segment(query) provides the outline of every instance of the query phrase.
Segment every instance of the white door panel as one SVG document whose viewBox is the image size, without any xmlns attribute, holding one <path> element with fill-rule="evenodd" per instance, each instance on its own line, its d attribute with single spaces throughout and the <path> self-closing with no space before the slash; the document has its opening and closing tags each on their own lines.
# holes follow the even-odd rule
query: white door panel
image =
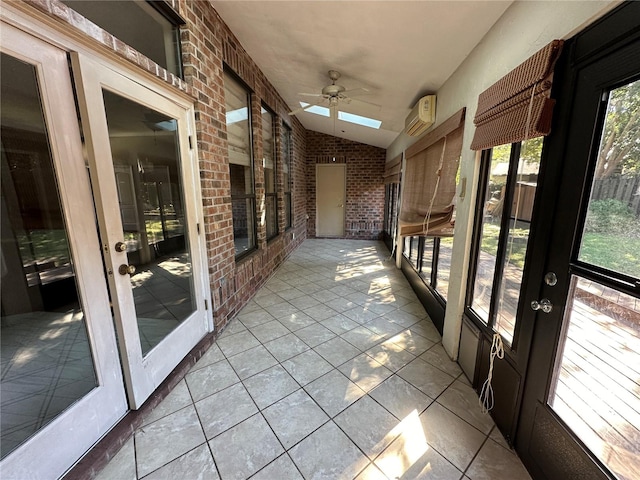
<svg viewBox="0 0 640 480">
<path fill-rule="evenodd" d="M 60 476 L 116 423 L 128 411 L 111 317 L 107 287 L 104 276 L 89 181 L 85 167 L 66 52 L 4 23 L 0 29 L 4 84 L 11 94 L 2 98 L 2 144 L 3 256 L 16 243 L 20 248 L 14 250 L 8 272 L 3 258 L 3 290 L 9 285 L 31 292 L 20 302 L 3 296 L 2 437 L 3 459 L 0 465 L 0 476 L 4 479 L 55 478 Z M 21 432 L 18 421 L 9 428 L 6 423 L 13 418 L 31 418 L 34 401 L 46 399 L 47 415 L 38 417 L 33 432 Z M 29 79 L 18 72 L 33 72 L 33 89 L 39 102 L 37 109 L 29 109 Z M 39 196 L 38 214 L 23 206 L 34 196 Z M 60 304 L 60 293 L 75 297 L 72 303 Z M 61 401 L 65 407 L 51 411 L 51 405 Z M 37 149 L 39 139 L 44 140 L 45 149 Z M 15 239 L 8 242 L 7 225 Z M 35 389 L 22 399 L 27 387 Z M 16 442 L 10 435 L 23 434 Z M 41 297 L 37 302 L 32 299 L 35 292 Z M 23 136 L 21 147 L 15 141 Z M 10 304 L 13 314 L 5 308 Z"/>
<path fill-rule="evenodd" d="M 206 289 L 206 273 L 197 226 L 200 217 L 195 154 L 188 141 L 193 114 L 191 106 L 159 94 L 86 56 L 72 54 L 72 65 L 78 91 L 90 168 L 118 336 L 131 408 L 138 408 L 194 346 L 210 330 L 211 322 L 205 310 Z M 134 200 L 121 198 L 116 176 L 128 168 L 133 177 Z M 122 203 L 136 205 L 138 220 L 136 229 L 123 223 Z M 138 268 L 134 274 L 126 272 L 128 265 Z M 130 215 L 132 207 L 128 204 L 126 213 Z"/>
</svg>

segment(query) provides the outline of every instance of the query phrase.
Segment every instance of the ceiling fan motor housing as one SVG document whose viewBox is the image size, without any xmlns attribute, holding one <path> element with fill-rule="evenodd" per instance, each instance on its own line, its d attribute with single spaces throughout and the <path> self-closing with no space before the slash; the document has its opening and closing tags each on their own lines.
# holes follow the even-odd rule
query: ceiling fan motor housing
<svg viewBox="0 0 640 480">
<path fill-rule="evenodd" d="M 340 85 L 333 84 L 327 86 L 322 89 L 322 94 L 328 96 L 333 97 L 337 96 L 344 91 L 345 91 L 345 87 L 344 87 Z"/>
</svg>

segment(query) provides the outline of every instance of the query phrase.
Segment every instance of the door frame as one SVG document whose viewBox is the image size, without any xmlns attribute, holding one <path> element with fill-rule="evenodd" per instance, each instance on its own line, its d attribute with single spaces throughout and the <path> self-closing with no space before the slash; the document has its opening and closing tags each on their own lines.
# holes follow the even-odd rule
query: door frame
<svg viewBox="0 0 640 480">
<path fill-rule="evenodd" d="M 635 42 L 640 42 L 640 27 L 636 24 L 640 14 L 640 3 L 626 2 L 565 43 L 565 53 L 559 63 L 562 67 L 554 96 L 559 99 L 554 120 L 554 132 L 545 143 L 545 180 L 542 184 L 536 221 L 542 234 L 533 245 L 532 252 L 535 258 L 543 259 L 527 274 L 528 288 L 525 299 L 526 304 L 541 298 L 549 298 L 555 309 L 548 315 L 540 312 L 535 315 L 521 407 L 517 427 L 515 447 L 524 463 L 535 478 L 548 478 L 535 458 L 552 449 L 545 458 L 559 475 L 582 475 L 578 478 L 610 478 L 606 469 L 546 404 L 553 379 L 557 351 L 563 329 L 563 317 L 568 295 L 571 271 L 558 271 L 554 266 L 569 265 L 584 218 L 583 206 L 590 199 L 592 151 L 599 147 L 602 124 L 602 109 L 607 110 L 600 93 L 592 93 L 589 102 L 584 102 L 584 93 L 595 91 L 595 87 L 604 89 L 638 74 L 637 62 L 620 62 L 621 58 L 635 58 L 622 50 Z M 543 276 L 552 269 L 559 279 L 556 286 L 545 285 Z M 558 208 L 557 203 L 561 192 L 571 199 Z M 552 432 L 541 442 L 540 429 Z M 571 228 L 567 228 L 567 217 L 577 219 Z M 598 76 L 595 71 L 608 73 Z M 640 48 L 636 43 L 635 52 Z"/>
<path fill-rule="evenodd" d="M 127 413 L 127 407 L 115 335 L 112 324 L 106 282 L 103 275 L 95 275 L 95 265 L 101 265 L 100 244 L 96 230 L 85 226 L 95 224 L 92 197 L 84 161 L 73 92 L 65 51 L 3 21 L 0 31 L 2 51 L 36 67 L 42 104 L 60 200 L 74 266 L 79 298 L 83 311 L 98 385 L 6 457 L 0 465 L 2 478 L 42 478 L 59 477 L 118 421 Z"/>
<path fill-rule="evenodd" d="M 85 139 L 104 257 L 107 270 L 122 363 L 130 406 L 134 409 L 138 409 L 175 367 L 212 328 L 212 318 L 208 306 L 211 302 L 207 271 L 200 225 L 202 221 L 202 206 L 199 196 L 200 189 L 197 156 L 192 136 L 195 131 L 193 104 L 134 81 L 109 65 L 87 55 L 71 51 L 71 62 L 76 86 Z M 184 192 L 186 227 L 191 263 L 196 310 L 181 323 L 147 354 L 143 356 L 130 276 L 118 274 L 119 265 L 128 263 L 126 252 L 116 252 L 113 247 L 124 238 L 105 110 L 102 97 L 102 90 L 107 90 L 134 102 L 165 114 L 177 120 L 181 175 Z"/>
<path fill-rule="evenodd" d="M 346 231 L 345 227 L 346 217 L 346 199 L 347 177 L 347 163 L 317 163 L 316 168 L 316 236 L 340 238 L 345 236 Z M 326 168 L 341 169 L 344 173 L 344 191 L 342 209 L 342 235 L 321 235 L 318 230 L 320 222 L 320 218 L 318 204 L 319 195 L 318 194 L 319 191 L 318 172 L 320 168 Z"/>
</svg>

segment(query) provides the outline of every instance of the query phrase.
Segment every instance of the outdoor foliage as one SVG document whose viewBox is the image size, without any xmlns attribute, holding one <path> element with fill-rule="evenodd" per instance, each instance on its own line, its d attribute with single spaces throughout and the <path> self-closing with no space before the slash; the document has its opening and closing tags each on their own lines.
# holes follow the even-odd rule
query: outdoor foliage
<svg viewBox="0 0 640 480">
<path fill-rule="evenodd" d="M 604 199 L 602 200 L 592 201 L 589 206 L 585 226 L 585 233 L 602 233 L 626 237 L 635 237 L 640 238 L 640 221 L 626 203 L 613 199 Z"/>
<path fill-rule="evenodd" d="M 615 174 L 629 175 L 640 174 L 640 80 L 611 91 L 601 143 L 601 147 L 598 158 L 595 175 L 596 178 L 605 178 Z"/>
<path fill-rule="evenodd" d="M 640 220 L 629 207 L 626 203 L 613 199 L 591 201 L 588 211 L 579 256 L 579 260 L 636 277 L 640 277 Z"/>
</svg>

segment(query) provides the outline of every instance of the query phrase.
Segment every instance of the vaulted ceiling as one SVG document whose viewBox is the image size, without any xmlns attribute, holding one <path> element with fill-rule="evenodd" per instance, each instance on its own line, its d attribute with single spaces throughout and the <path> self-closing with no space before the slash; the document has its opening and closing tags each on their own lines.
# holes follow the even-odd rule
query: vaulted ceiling
<svg viewBox="0 0 640 480">
<path fill-rule="evenodd" d="M 300 102 L 315 103 L 319 98 L 299 95 L 302 93 L 320 93 L 323 87 L 331 83 L 327 71 L 336 70 L 342 74 L 337 83 L 347 90 L 365 88 L 369 92 L 357 91 L 351 103 L 340 102 L 338 110 L 381 120 L 382 126 L 377 130 L 307 112 L 296 114 L 303 125 L 309 129 L 385 148 L 403 131 L 405 118 L 418 99 L 427 94 L 435 93 L 463 61 L 513 1 L 467 1 L 364 1 L 354 0 L 332 1 L 275 1 L 211 0 L 214 7 L 292 110 L 300 109 Z"/>
</svg>

